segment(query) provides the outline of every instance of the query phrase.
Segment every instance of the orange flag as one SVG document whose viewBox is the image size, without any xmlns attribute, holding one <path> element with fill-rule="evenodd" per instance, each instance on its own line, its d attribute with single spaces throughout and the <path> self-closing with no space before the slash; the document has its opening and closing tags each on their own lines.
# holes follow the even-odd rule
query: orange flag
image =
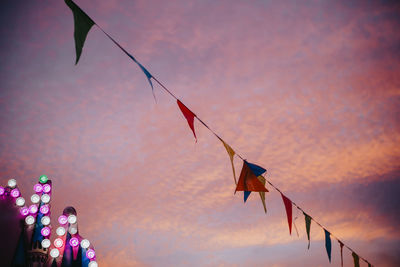
<svg viewBox="0 0 400 267">
<path fill-rule="evenodd" d="M 194 120 L 195 114 L 190 110 L 179 100 L 177 100 L 177 103 L 181 111 L 185 117 L 192 131 L 197 143 L 197 138 L 195 133 L 194 124 Z"/>
<path fill-rule="evenodd" d="M 267 210 L 265 200 L 265 192 L 259 192 L 260 197 L 264 208 L 265 213 L 267 213 Z M 265 187 L 266 181 L 266 179 L 262 176 L 258 176 L 257 178 Z"/>
<path fill-rule="evenodd" d="M 236 191 L 259 192 L 268 192 L 268 191 L 263 184 L 259 180 L 256 175 L 245 160 L 244 159 L 242 170 L 239 179 L 235 192 L 236 194 Z M 253 164 L 252 166 L 254 166 L 264 170 L 262 173 L 266 171 L 260 167 Z"/>
<path fill-rule="evenodd" d="M 236 186 L 237 184 L 236 176 L 235 172 L 235 169 L 233 163 L 233 158 L 235 154 L 235 151 L 226 143 L 222 139 L 218 137 L 223 144 L 230 158 L 232 168 L 233 172 L 234 180 Z"/>
</svg>

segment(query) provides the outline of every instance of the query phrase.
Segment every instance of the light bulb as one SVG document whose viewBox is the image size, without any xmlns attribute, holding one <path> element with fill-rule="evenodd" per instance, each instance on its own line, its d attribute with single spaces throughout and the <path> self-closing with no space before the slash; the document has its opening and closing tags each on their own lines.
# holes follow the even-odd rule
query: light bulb
<svg viewBox="0 0 400 267">
<path fill-rule="evenodd" d="M 50 195 L 46 194 L 43 194 L 41 197 L 42 202 L 46 204 L 50 202 Z"/>
<path fill-rule="evenodd" d="M 31 202 L 35 204 L 39 203 L 40 199 L 40 196 L 36 194 L 33 194 L 31 197 Z"/>
<path fill-rule="evenodd" d="M 60 238 L 56 238 L 54 241 L 54 245 L 56 248 L 60 248 L 62 247 L 64 243 L 62 239 Z"/>
<path fill-rule="evenodd" d="M 50 223 L 50 217 L 48 216 L 43 216 L 41 220 L 41 223 L 45 226 L 49 225 Z"/>
<path fill-rule="evenodd" d="M 33 188 L 36 193 L 41 193 L 43 189 L 43 188 L 41 184 L 35 184 Z"/>
<path fill-rule="evenodd" d="M 10 194 L 11 194 L 12 197 L 16 198 L 20 196 L 20 191 L 16 188 L 14 189 L 12 189 Z"/>
<path fill-rule="evenodd" d="M 75 247 L 79 245 L 79 241 L 78 238 L 74 237 L 70 239 L 69 244 L 73 247 Z"/>
<path fill-rule="evenodd" d="M 16 205 L 20 207 L 24 206 L 25 202 L 25 199 L 22 197 L 18 197 L 16 200 Z"/>
<path fill-rule="evenodd" d="M 59 250 L 57 248 L 53 248 L 50 252 L 50 256 L 53 258 L 57 258 L 60 254 Z"/>
<path fill-rule="evenodd" d="M 8 180 L 8 185 L 10 188 L 14 188 L 17 184 L 16 180 L 15 179 L 12 179 Z"/>
<path fill-rule="evenodd" d="M 38 207 L 34 204 L 29 207 L 29 212 L 32 214 L 36 214 L 38 210 Z"/>
<path fill-rule="evenodd" d="M 68 222 L 71 224 L 73 224 L 77 222 L 77 217 L 74 215 L 72 214 L 68 216 Z"/>
<path fill-rule="evenodd" d="M 41 231 L 41 234 L 46 237 L 50 235 L 50 228 L 48 227 L 43 227 Z"/>
<path fill-rule="evenodd" d="M 87 258 L 92 259 L 95 257 L 95 251 L 92 249 L 88 249 L 90 250 L 87 250 L 86 254 Z"/>
<path fill-rule="evenodd" d="M 45 175 L 41 175 L 39 179 L 39 182 L 43 184 L 47 182 L 48 181 L 48 177 Z"/>
<path fill-rule="evenodd" d="M 98 265 L 96 261 L 91 261 L 90 263 L 89 261 L 88 267 L 98 267 Z"/>
<path fill-rule="evenodd" d="M 50 208 L 49 207 L 48 205 L 42 205 L 40 208 L 40 212 L 43 214 L 47 214 L 48 213 Z"/>
<path fill-rule="evenodd" d="M 58 227 L 56 230 L 57 235 L 59 236 L 63 236 L 66 232 L 65 228 L 63 227 Z"/>
<path fill-rule="evenodd" d="M 29 209 L 25 206 L 21 208 L 20 207 L 20 211 L 21 215 L 25 216 L 29 214 Z"/>
<path fill-rule="evenodd" d="M 26 217 L 25 220 L 26 224 L 29 225 L 33 225 L 35 222 L 35 218 L 32 216 L 30 215 Z"/>
<path fill-rule="evenodd" d="M 45 248 L 49 248 L 51 244 L 50 240 L 48 239 L 43 239 L 41 243 L 42 247 Z"/>
<path fill-rule="evenodd" d="M 43 185 L 43 192 L 45 193 L 49 193 L 51 191 L 51 187 L 50 184 L 47 184 Z"/>
<path fill-rule="evenodd" d="M 60 217 L 59 215 L 58 221 L 61 225 L 65 225 L 68 221 L 68 219 L 65 215 L 61 215 Z"/>
<path fill-rule="evenodd" d="M 83 239 L 80 244 L 81 244 L 81 247 L 85 249 L 89 248 L 90 244 L 89 240 L 85 239 Z"/>
<path fill-rule="evenodd" d="M 0 196 L 2 196 L 4 194 L 5 190 L 4 188 L 0 186 Z"/>
<path fill-rule="evenodd" d="M 72 236 L 73 235 L 77 233 L 77 228 L 74 227 L 70 227 L 69 232 Z"/>
</svg>

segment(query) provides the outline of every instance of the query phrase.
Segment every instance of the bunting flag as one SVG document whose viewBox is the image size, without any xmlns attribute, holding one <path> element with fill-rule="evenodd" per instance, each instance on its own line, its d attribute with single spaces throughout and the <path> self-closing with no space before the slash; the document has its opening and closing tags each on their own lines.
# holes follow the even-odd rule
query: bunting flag
<svg viewBox="0 0 400 267">
<path fill-rule="evenodd" d="M 192 131 L 197 143 L 197 138 L 195 133 L 194 124 L 194 118 L 196 115 L 190 110 L 179 100 L 177 100 L 177 103 L 181 111 L 185 117 Z"/>
<path fill-rule="evenodd" d="M 338 241 L 340 245 L 341 261 L 341 266 L 343 267 L 343 249 L 344 245 L 340 240 Z"/>
<path fill-rule="evenodd" d="M 325 229 L 324 228 L 325 236 L 325 245 L 329 260 L 330 263 L 331 261 L 331 242 L 330 233 Z"/>
<path fill-rule="evenodd" d="M 71 0 L 65 0 L 65 3 L 69 6 L 73 13 L 74 19 L 74 34 L 76 53 L 76 60 L 75 64 L 77 64 L 80 58 L 84 44 L 85 41 L 88 33 L 92 26 L 95 24 L 93 20 Z"/>
<path fill-rule="evenodd" d="M 304 216 L 305 216 L 305 220 L 306 230 L 308 241 L 308 250 L 310 247 L 310 233 L 311 221 L 311 217 L 307 214 L 303 212 Z"/>
<path fill-rule="evenodd" d="M 259 192 L 260 197 L 262 202 L 265 213 L 267 213 L 267 210 L 265 200 L 265 192 Z M 266 182 L 266 179 L 262 176 L 261 175 L 256 178 L 265 186 Z"/>
<path fill-rule="evenodd" d="M 234 159 L 235 152 L 225 141 L 218 137 L 220 141 L 221 141 L 225 148 L 230 158 L 232 168 L 234 179 L 235 185 L 237 185 L 236 174 L 235 175 L 235 170 L 233 162 L 233 157 Z"/>
<path fill-rule="evenodd" d="M 354 262 L 354 267 L 360 267 L 359 260 L 359 256 L 354 252 L 352 252 L 352 254 Z"/>
<path fill-rule="evenodd" d="M 281 193 L 282 198 L 284 203 L 287 215 L 288 224 L 289 226 L 289 231 L 291 235 L 292 225 L 292 201 L 285 196 Z"/>
<path fill-rule="evenodd" d="M 263 173 L 267 171 L 263 168 L 254 164 L 248 163 L 247 161 L 243 160 L 243 165 L 239 179 L 235 191 L 244 191 L 244 201 L 245 203 L 247 199 L 251 192 L 268 192 L 268 191 L 262 183 L 257 177 L 263 174 Z"/>
</svg>

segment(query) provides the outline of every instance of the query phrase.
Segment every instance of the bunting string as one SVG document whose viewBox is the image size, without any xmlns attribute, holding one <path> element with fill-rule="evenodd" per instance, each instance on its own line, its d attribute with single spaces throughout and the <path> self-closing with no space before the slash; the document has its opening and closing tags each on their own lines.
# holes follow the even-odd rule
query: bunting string
<svg viewBox="0 0 400 267">
<path fill-rule="evenodd" d="M 216 137 L 222 142 L 229 156 L 231 161 L 236 189 L 235 191 L 244 191 L 244 201 L 246 201 L 251 192 L 259 192 L 264 208 L 266 214 L 267 211 L 265 201 L 265 192 L 269 192 L 264 185 L 267 183 L 278 192 L 281 194 L 287 214 L 290 235 L 292 226 L 292 206 L 295 206 L 298 210 L 302 212 L 305 217 L 306 229 L 308 241 L 308 249 L 310 245 L 310 226 L 312 221 L 324 230 L 325 234 L 325 244 L 329 259 L 331 262 L 331 237 L 337 240 L 341 249 L 341 263 L 343 267 L 342 247 L 346 247 L 352 254 L 355 266 L 359 266 L 359 258 L 368 264 L 368 266 L 373 266 L 370 262 L 358 254 L 341 240 L 329 231 L 321 224 L 290 199 L 277 187 L 273 184 L 262 174 L 266 172 L 264 168 L 248 162 L 219 136 L 219 135 L 192 111 L 188 106 L 180 101 L 178 97 L 145 68 L 136 58 L 125 49 L 113 38 L 96 23 L 78 6 L 71 0 L 64 0 L 73 13 L 74 17 L 74 24 L 75 28 L 74 33 L 76 52 L 76 60 L 75 64 L 77 64 L 80 58 L 86 37 L 92 26 L 95 25 L 122 51 L 137 64 L 145 75 L 151 87 L 154 99 L 156 100 L 152 80 L 155 82 L 172 97 L 176 100 L 179 107 L 186 119 L 190 127 L 197 142 L 194 125 L 194 117 Z M 234 154 L 243 161 L 242 171 L 237 182 L 233 161 Z"/>
</svg>

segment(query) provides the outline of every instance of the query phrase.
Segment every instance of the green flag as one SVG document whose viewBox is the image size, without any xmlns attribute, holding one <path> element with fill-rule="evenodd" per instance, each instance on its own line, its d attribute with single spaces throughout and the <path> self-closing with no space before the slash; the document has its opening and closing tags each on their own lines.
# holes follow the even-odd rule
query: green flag
<svg viewBox="0 0 400 267">
<path fill-rule="evenodd" d="M 95 23 L 91 18 L 72 1 L 70 0 L 65 0 L 65 3 L 69 6 L 73 13 L 74 17 L 74 33 L 76 52 L 76 60 L 75 64 L 77 64 L 79 60 L 80 56 L 82 52 L 82 49 L 88 33 L 91 28 Z"/>
<path fill-rule="evenodd" d="M 305 221 L 306 229 L 308 240 L 308 250 L 310 246 L 310 231 L 311 221 L 311 217 L 307 214 L 303 212 L 303 213 L 305 217 Z"/>
<path fill-rule="evenodd" d="M 354 252 L 352 252 L 352 254 L 354 261 L 354 266 L 356 267 L 360 267 L 359 260 L 359 256 Z"/>
</svg>

